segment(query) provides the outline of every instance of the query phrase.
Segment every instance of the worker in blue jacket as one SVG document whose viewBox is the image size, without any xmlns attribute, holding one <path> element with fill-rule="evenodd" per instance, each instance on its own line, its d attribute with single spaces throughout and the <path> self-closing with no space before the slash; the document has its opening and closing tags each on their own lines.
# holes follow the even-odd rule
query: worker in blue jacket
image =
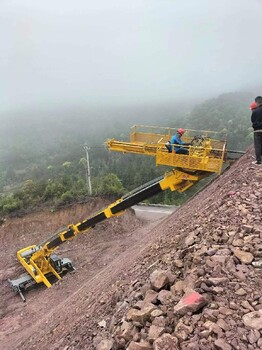
<svg viewBox="0 0 262 350">
<path fill-rule="evenodd" d="M 181 128 L 179 129 L 178 129 L 176 134 L 172 136 L 170 143 L 167 145 L 166 146 L 169 152 L 171 153 L 174 148 L 175 153 L 180 154 L 187 154 L 189 153 L 188 149 L 185 148 L 178 145 L 190 145 L 190 143 L 186 143 L 181 140 L 182 135 L 185 133 L 185 130 Z"/>
</svg>

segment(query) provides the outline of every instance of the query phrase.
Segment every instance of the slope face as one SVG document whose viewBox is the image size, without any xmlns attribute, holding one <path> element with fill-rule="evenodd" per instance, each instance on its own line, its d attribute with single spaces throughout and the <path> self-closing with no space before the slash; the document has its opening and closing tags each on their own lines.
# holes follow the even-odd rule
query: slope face
<svg viewBox="0 0 262 350">
<path fill-rule="evenodd" d="M 81 221 L 107 205 L 104 200 L 95 199 L 83 204 L 76 204 L 66 209 L 62 209 L 53 213 L 47 210 L 27 215 L 21 218 L 7 219 L 0 228 L 1 257 L 0 262 L 0 320 L 1 324 L 0 339 L 1 349 L 14 349 L 19 340 L 29 337 L 31 333 L 31 327 L 38 323 L 40 328 L 43 317 L 55 311 L 58 305 L 68 298 L 86 282 L 107 266 L 114 256 L 118 255 L 118 250 L 125 250 L 129 243 L 135 240 L 134 230 L 144 225 L 143 221 L 136 218 L 134 213 L 131 209 L 124 215 L 118 218 L 113 218 L 69 242 L 64 243 L 57 251 L 59 255 L 68 257 L 72 260 L 76 269 L 76 273 L 64 276 L 63 281 L 54 284 L 51 290 L 39 285 L 25 294 L 27 301 L 24 305 L 19 296 L 13 292 L 7 280 L 16 278 L 26 272 L 16 260 L 16 251 L 32 244 L 39 244 L 52 235 L 59 229 L 69 224 Z"/>
<path fill-rule="evenodd" d="M 216 181 L 190 201 L 161 225 L 162 237 L 148 252 L 143 262 L 147 266 L 155 266 L 148 271 L 147 278 L 140 278 L 131 289 L 130 296 L 125 294 L 130 306 L 123 312 L 114 314 L 115 321 L 110 333 L 113 338 L 112 342 L 115 348 L 142 349 L 224 349 L 262 349 L 261 331 L 262 327 L 262 299 L 261 295 L 262 281 L 262 271 L 258 266 L 262 267 L 262 168 L 251 165 L 251 156 L 249 152 Z M 144 269 L 141 264 L 140 268 L 141 274 Z M 102 341 L 98 339 L 96 348 Z"/>
<path fill-rule="evenodd" d="M 11 335 L 12 348 L 65 349 L 161 349 L 161 334 L 168 333 L 172 339 L 162 341 L 171 341 L 180 349 L 261 349 L 261 326 L 250 326 L 252 312 L 259 313 L 262 308 L 261 289 L 262 285 L 261 270 L 251 264 L 262 259 L 262 225 L 261 221 L 262 187 L 262 168 L 251 166 L 251 155 L 249 151 L 224 174 L 167 219 L 155 226 L 139 228 L 123 242 L 123 237 L 116 242 L 116 249 L 108 253 L 105 267 L 96 269 L 95 265 L 100 263 L 100 256 L 94 256 L 94 262 L 83 264 L 81 276 L 69 277 L 71 290 L 66 287 L 67 280 L 50 290 L 36 291 L 30 301 L 35 301 L 35 309 L 40 299 L 45 299 L 38 313 L 39 320 L 18 337 Z M 201 308 L 184 314 L 177 311 L 177 305 L 185 294 L 193 291 L 198 293 L 206 300 Z M 145 298 L 150 293 L 156 293 L 155 299 L 150 300 L 156 312 L 150 314 L 145 323 L 136 321 L 131 317 L 133 309 L 143 311 Z M 168 282 L 157 291 L 152 281 L 152 273 L 160 270 L 167 275 Z M 22 313 L 28 314 L 30 306 L 29 302 L 24 310 L 13 311 L 13 325 L 16 326 L 16 318 Z M 46 306 L 47 300 L 51 301 L 52 307 Z M 162 328 L 159 334 L 153 326 Z M 170 299 L 162 297 L 167 291 Z M 112 236 L 101 237 L 108 241 Z"/>
</svg>

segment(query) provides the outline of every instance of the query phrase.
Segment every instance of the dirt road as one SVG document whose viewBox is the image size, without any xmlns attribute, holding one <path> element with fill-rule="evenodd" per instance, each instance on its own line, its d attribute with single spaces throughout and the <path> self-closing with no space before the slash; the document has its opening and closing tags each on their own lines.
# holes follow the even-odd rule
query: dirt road
<svg viewBox="0 0 262 350">
<path fill-rule="evenodd" d="M 161 219 L 173 213 L 178 207 L 174 206 L 150 206 L 140 205 L 136 205 L 131 208 L 134 209 L 136 216 L 145 220 L 151 220 L 153 221 Z"/>
</svg>

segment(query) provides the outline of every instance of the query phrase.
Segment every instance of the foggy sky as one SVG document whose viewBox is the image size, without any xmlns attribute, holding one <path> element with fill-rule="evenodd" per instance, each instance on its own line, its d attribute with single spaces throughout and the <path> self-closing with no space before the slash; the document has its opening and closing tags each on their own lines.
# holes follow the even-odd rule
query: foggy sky
<svg viewBox="0 0 262 350">
<path fill-rule="evenodd" d="M 79 106 L 115 105 L 151 103 L 162 103 L 190 98 L 215 96 L 220 93 L 245 89 L 262 83 L 262 46 L 261 42 L 262 22 L 262 0 L 90 0 L 0 0 L 0 111 L 16 110 L 29 108 Z"/>
</svg>

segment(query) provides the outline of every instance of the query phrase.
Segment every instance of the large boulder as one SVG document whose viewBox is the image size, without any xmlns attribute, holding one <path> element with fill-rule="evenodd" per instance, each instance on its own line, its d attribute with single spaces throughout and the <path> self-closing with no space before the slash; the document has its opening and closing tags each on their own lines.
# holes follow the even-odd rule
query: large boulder
<svg viewBox="0 0 262 350">
<path fill-rule="evenodd" d="M 172 336 L 169 334 L 166 333 L 154 341 L 153 345 L 153 349 L 156 350 L 179 350 L 178 341 L 178 340 L 176 337 Z"/>
<path fill-rule="evenodd" d="M 134 309 L 130 309 L 127 314 L 127 319 L 136 322 L 140 323 L 141 325 L 145 325 L 146 321 L 148 321 L 150 318 L 152 310 L 153 311 L 157 308 L 155 305 L 148 303 L 150 304 L 145 305 L 141 310 Z"/>
<path fill-rule="evenodd" d="M 168 285 L 169 281 L 168 274 L 165 272 L 161 270 L 155 270 L 150 276 L 150 281 L 152 288 L 153 289 L 157 291 L 161 290 L 163 288 L 167 285 Z"/>
<path fill-rule="evenodd" d="M 207 304 L 207 300 L 200 294 L 194 291 L 185 295 L 178 303 L 174 308 L 174 313 L 177 313 L 181 315 L 185 315 L 188 311 L 193 313 L 197 311 Z"/>
<path fill-rule="evenodd" d="M 127 349 L 128 350 L 152 350 L 152 346 L 147 342 L 136 342 L 132 341 L 129 345 Z"/>
<path fill-rule="evenodd" d="M 258 330 L 262 330 L 262 309 L 258 310 L 260 311 L 256 311 L 248 313 L 243 316 L 243 321 L 246 327 L 253 328 Z"/>
</svg>

